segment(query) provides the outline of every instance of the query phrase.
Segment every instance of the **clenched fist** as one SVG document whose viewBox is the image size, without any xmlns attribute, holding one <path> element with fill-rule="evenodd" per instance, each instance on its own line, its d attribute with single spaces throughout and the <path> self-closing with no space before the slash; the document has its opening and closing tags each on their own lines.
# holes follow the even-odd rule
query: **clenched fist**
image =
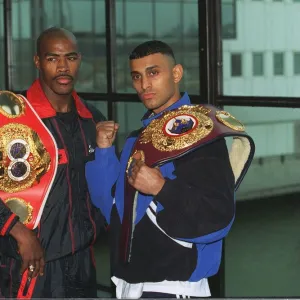
<svg viewBox="0 0 300 300">
<path fill-rule="evenodd" d="M 116 135 L 117 132 L 119 128 L 119 124 L 118 124 L 113 121 L 104 121 L 96 124 L 96 130 L 97 134 L 96 139 L 97 146 L 100 148 L 107 148 L 111 147 L 115 139 Z"/>
<path fill-rule="evenodd" d="M 130 172 L 128 176 L 128 180 L 129 184 L 133 186 L 137 190 L 145 194 L 150 195 L 156 196 L 160 191 L 165 184 L 165 180 L 159 169 L 160 168 L 150 168 L 142 161 L 140 153 L 137 153 L 133 156 L 134 160 L 131 166 Z"/>
</svg>

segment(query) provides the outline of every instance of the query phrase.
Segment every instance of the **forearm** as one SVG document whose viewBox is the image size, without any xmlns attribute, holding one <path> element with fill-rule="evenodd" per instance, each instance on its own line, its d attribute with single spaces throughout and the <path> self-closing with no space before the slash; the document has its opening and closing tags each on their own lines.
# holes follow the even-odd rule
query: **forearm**
<svg viewBox="0 0 300 300">
<path fill-rule="evenodd" d="M 92 201 L 95 206 L 100 208 L 108 223 L 110 222 L 110 215 L 113 202 L 112 192 L 112 188 L 115 183 L 117 179 L 119 174 L 120 166 L 117 156 L 116 156 L 114 147 L 113 147 L 102 149 L 96 147 L 95 160 L 87 163 L 86 166 L 86 177 L 90 195 Z"/>
</svg>

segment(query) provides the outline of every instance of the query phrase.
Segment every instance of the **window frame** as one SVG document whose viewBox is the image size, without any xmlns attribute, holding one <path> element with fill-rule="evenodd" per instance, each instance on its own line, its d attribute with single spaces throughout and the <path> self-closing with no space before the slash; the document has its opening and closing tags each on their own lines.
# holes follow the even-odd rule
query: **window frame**
<svg viewBox="0 0 300 300">
<path fill-rule="evenodd" d="M 264 52 L 253 52 L 252 55 L 252 76 L 257 77 L 264 76 L 265 70 L 264 65 L 264 61 L 265 55 L 264 57 Z M 256 72 L 256 71 L 255 68 L 256 70 L 255 58 L 257 58 L 259 55 L 261 58 L 261 72 Z"/>
<path fill-rule="evenodd" d="M 285 74 L 285 57 L 284 52 L 274 52 L 273 55 L 273 76 L 284 76 Z M 283 65 L 281 67 L 280 65 L 280 69 L 278 72 L 278 66 L 276 66 L 276 63 Z"/>
<path fill-rule="evenodd" d="M 198 18 L 197 22 L 198 26 L 199 59 L 199 84 L 201 84 L 200 94 L 191 94 L 190 97 L 193 103 L 198 104 L 212 104 L 221 107 L 225 105 L 231 106 L 283 107 L 300 108 L 300 102 L 298 97 L 263 97 L 241 96 L 227 96 L 223 94 L 223 69 L 222 40 L 227 38 L 222 34 L 222 4 L 221 0 L 198 0 Z M 91 101 L 106 101 L 108 119 L 114 118 L 114 103 L 119 102 L 140 102 L 136 94 L 130 94 L 118 93 L 116 89 L 116 41 L 117 37 L 114 24 L 116 23 L 116 0 L 105 0 L 105 16 L 106 30 L 105 34 L 106 44 L 106 53 L 111 53 L 107 57 L 106 61 L 107 93 L 83 93 L 79 91 L 80 96 Z M 11 11 L 12 7 L 11 0 L 3 0 L 3 18 L 0 18 L 4 25 L 4 35 L 5 87 L 7 90 L 11 90 L 13 78 L 12 73 L 12 20 Z M 209 279 L 213 297 L 224 297 L 225 291 L 224 246 L 223 249 L 223 257 L 219 273 L 215 276 Z M 234 6 L 234 20 L 235 24 L 237 20 L 236 11 L 237 5 L 236 0 L 233 0 Z M 238 33 L 235 25 L 235 37 Z"/>
<path fill-rule="evenodd" d="M 231 77 L 237 78 L 238 77 L 243 77 L 243 54 L 239 52 L 232 52 L 230 55 Z M 239 63 L 236 67 L 233 65 Z"/>
</svg>

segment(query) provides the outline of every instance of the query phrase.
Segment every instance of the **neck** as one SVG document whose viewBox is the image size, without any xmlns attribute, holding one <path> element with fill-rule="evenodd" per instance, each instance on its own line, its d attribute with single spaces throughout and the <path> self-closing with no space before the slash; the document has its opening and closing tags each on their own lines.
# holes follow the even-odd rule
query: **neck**
<svg viewBox="0 0 300 300">
<path fill-rule="evenodd" d="M 152 111 L 156 114 L 157 114 L 163 111 L 172 105 L 180 99 L 181 97 L 180 91 L 178 90 L 168 101 L 167 103 L 166 103 L 162 106 Z"/>
<path fill-rule="evenodd" d="M 72 95 L 72 94 L 63 95 L 59 95 L 55 93 L 41 80 L 40 81 L 41 85 L 44 92 L 48 100 L 49 101 L 56 112 L 63 112 L 61 113 L 69 112 L 71 109 L 71 104 L 73 100 Z"/>
</svg>

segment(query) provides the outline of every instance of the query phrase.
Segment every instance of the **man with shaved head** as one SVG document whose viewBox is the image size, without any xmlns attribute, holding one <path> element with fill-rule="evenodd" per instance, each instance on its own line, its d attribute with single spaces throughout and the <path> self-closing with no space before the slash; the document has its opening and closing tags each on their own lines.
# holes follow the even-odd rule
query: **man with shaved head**
<svg viewBox="0 0 300 300">
<path fill-rule="evenodd" d="M 94 150 L 97 144 L 96 137 L 96 124 L 104 119 L 103 115 L 93 107 L 84 102 L 78 95 L 74 89 L 81 61 L 81 57 L 75 36 L 70 32 L 62 28 L 53 27 L 42 32 L 37 40 L 37 47 L 34 62 L 39 72 L 39 78 L 35 80 L 28 90 L 22 93 L 28 100 L 31 105 L 54 138 L 58 149 L 58 168 L 37 230 L 31 231 L 16 218 L 12 222 L 12 213 L 0 200 L 0 214 L 7 216 L 10 225 L 0 223 L 0 234 L 5 232 L 0 239 L 1 264 L 0 271 L 0 296 L 16 298 L 97 298 L 95 259 L 93 255 L 93 245 L 99 233 L 103 227 L 103 217 L 99 209 L 91 204 L 85 176 L 85 162 L 94 159 Z"/>
<path fill-rule="evenodd" d="M 120 299 L 159 298 L 198 298 L 211 296 L 208 279 L 217 273 L 220 265 L 222 250 L 222 241 L 229 232 L 234 220 L 235 210 L 234 194 L 246 172 L 253 157 L 254 148 L 249 147 L 251 138 L 238 127 L 232 124 L 236 121 L 227 113 L 209 105 L 192 105 L 187 92 L 181 94 L 179 85 L 183 75 L 183 66 L 177 62 L 171 47 L 162 41 L 152 40 L 138 45 L 129 56 L 132 84 L 142 102 L 148 111 L 142 118 L 141 128 L 132 132 L 126 140 L 120 156 L 116 155 L 113 143 L 119 126 L 113 121 L 102 122 L 97 126 L 98 144 L 95 160 L 86 163 L 86 176 L 93 203 L 100 208 L 110 226 L 111 243 L 112 280 L 116 287 L 116 297 Z M 232 136 L 235 142 L 229 157 L 224 136 Z M 239 139 L 243 139 L 245 147 L 238 148 Z"/>
</svg>

